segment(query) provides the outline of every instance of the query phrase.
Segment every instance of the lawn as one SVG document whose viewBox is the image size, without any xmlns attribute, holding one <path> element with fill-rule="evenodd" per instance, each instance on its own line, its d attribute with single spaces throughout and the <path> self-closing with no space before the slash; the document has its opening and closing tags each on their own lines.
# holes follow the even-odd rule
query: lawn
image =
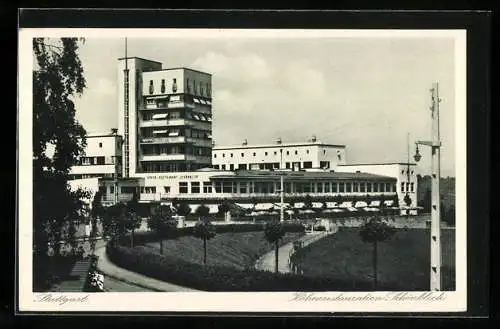
<svg viewBox="0 0 500 329">
<path fill-rule="evenodd" d="M 305 275 L 327 277 L 341 279 L 357 278 L 370 280 L 373 274 L 372 257 L 372 245 L 363 243 L 359 236 L 359 230 L 354 228 L 344 228 L 338 232 L 306 247 L 296 254 L 296 261 L 302 268 Z M 390 241 L 379 243 L 378 252 L 378 279 L 379 283 L 397 282 L 408 286 L 408 290 L 428 290 L 430 277 L 430 231 L 425 229 L 399 229 Z M 455 248 L 455 241 L 454 230 L 448 229 L 442 231 L 441 240 L 443 256 L 442 261 L 442 290 L 454 290 Z"/>
<path fill-rule="evenodd" d="M 272 250 L 273 246 L 264 239 L 264 234 L 261 230 L 260 232 L 234 233 L 224 233 L 218 234 L 212 239 L 207 242 L 207 263 L 211 265 L 226 266 L 230 266 L 238 269 L 253 268 L 255 262 L 259 257 Z M 173 240 L 164 240 L 164 253 L 174 257 L 181 258 L 189 262 L 203 264 L 203 243 L 201 239 L 190 236 L 186 236 Z M 303 233 L 287 233 L 283 239 L 282 244 L 293 241 L 303 235 Z M 159 253 L 159 242 L 148 243 L 144 246 L 151 249 Z"/>
</svg>

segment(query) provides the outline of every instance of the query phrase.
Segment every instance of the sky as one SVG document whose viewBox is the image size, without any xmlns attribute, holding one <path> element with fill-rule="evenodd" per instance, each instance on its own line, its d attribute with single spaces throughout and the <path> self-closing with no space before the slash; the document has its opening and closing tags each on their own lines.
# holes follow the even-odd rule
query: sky
<svg viewBox="0 0 500 329">
<path fill-rule="evenodd" d="M 303 142 L 315 135 L 320 142 L 347 145 L 347 163 L 407 162 L 409 133 L 411 160 L 415 152 L 414 140 L 429 140 L 431 136 L 430 88 L 434 82 L 439 82 L 440 102 L 440 129 L 442 143 L 441 170 L 442 176 L 455 176 L 455 83 L 454 42 L 453 38 L 309 38 L 305 37 L 289 38 L 132 38 L 128 37 L 128 56 L 135 56 L 162 62 L 164 68 L 181 66 L 212 73 L 213 115 L 213 137 L 217 145 L 236 145 L 247 139 L 249 144 L 272 143 L 280 136 L 284 142 Z M 117 58 L 124 57 L 124 38 L 87 38 L 79 50 L 88 87 L 77 101 L 77 118 L 88 132 L 105 132 L 117 126 L 118 116 Z M 424 146 L 420 151 L 423 156 L 419 170 L 423 174 L 430 173 L 430 148 Z"/>
</svg>

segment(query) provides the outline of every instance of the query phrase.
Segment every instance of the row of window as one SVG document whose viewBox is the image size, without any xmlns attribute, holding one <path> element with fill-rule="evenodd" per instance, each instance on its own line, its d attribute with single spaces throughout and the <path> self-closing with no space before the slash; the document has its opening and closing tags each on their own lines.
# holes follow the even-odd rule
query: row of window
<svg viewBox="0 0 500 329">
<path fill-rule="evenodd" d="M 237 166 L 234 164 L 225 165 L 227 164 L 216 165 L 212 165 L 214 169 L 223 170 L 228 170 L 232 171 L 236 169 L 241 170 L 270 170 L 279 169 L 280 165 L 279 162 L 273 162 L 271 163 L 261 163 L 239 164 Z M 310 169 L 314 167 L 311 161 L 305 161 L 303 162 L 285 162 L 285 169 L 294 169 L 298 170 L 303 169 Z M 320 168 L 326 169 L 330 168 L 330 161 L 320 161 Z"/>
<path fill-rule="evenodd" d="M 414 192 L 414 183 L 412 182 L 410 183 L 406 182 L 401 182 L 400 187 L 401 185 L 401 192 Z"/>
<path fill-rule="evenodd" d="M 212 138 L 211 131 L 201 130 L 197 129 L 179 128 L 167 128 L 169 129 L 161 128 L 151 128 L 143 128 L 141 134 L 143 138 L 153 138 L 157 137 L 161 138 L 168 137 L 188 137 L 195 138 L 204 139 L 208 140 Z"/>
<path fill-rule="evenodd" d="M 95 157 L 80 157 L 77 162 L 78 165 L 104 165 L 115 164 L 115 158 L 117 159 L 117 163 L 121 165 L 121 157 L 117 156 L 117 157 L 110 156 L 108 157 L 102 156 L 99 156 Z"/>
<path fill-rule="evenodd" d="M 197 83 L 194 79 L 192 82 L 188 79 L 186 79 L 186 92 L 189 93 L 193 92 L 195 95 L 211 97 L 211 88 L 209 84 L 201 82 Z M 165 79 L 161 79 L 160 92 L 163 94 L 165 94 L 167 90 L 166 81 Z M 154 80 L 149 80 L 149 93 L 154 95 L 155 91 Z M 175 94 L 177 91 L 177 79 L 173 77 L 172 81 L 171 90 Z"/>
<path fill-rule="evenodd" d="M 168 144 L 161 144 L 159 145 L 144 145 L 142 148 L 142 154 L 145 155 L 188 155 L 203 156 L 207 156 L 207 157 L 211 155 L 211 150 L 209 147 L 187 146 L 179 145 L 181 146 L 172 146 Z"/>
<path fill-rule="evenodd" d="M 178 119 L 185 119 L 203 121 L 207 122 L 211 122 L 212 118 L 211 114 L 203 113 L 192 111 L 187 110 L 185 111 L 178 111 L 162 112 L 160 113 L 148 111 L 146 112 L 142 112 L 142 119 L 145 121 L 155 120 Z"/>
<path fill-rule="evenodd" d="M 162 172 L 183 172 L 197 170 L 203 168 L 210 167 L 210 164 L 182 162 L 169 162 L 165 163 L 159 162 L 142 162 L 140 166 L 140 170 L 145 173 Z"/>
<path fill-rule="evenodd" d="M 285 193 L 369 193 L 373 192 L 377 193 L 392 192 L 396 192 L 396 185 L 389 183 L 355 182 L 309 182 L 305 183 L 299 182 L 286 182 L 284 185 Z M 274 182 L 215 182 L 213 185 L 215 193 L 238 193 L 242 194 L 251 193 L 278 193 L 280 187 L 280 183 Z M 200 182 L 191 182 L 191 191 L 189 192 L 189 182 L 179 182 L 179 193 L 183 194 L 192 193 L 200 193 Z M 212 182 L 203 182 L 203 193 L 212 193 Z"/>
<path fill-rule="evenodd" d="M 264 156 L 270 156 L 272 152 L 265 151 L 263 152 Z M 337 150 L 337 155 L 339 159 L 340 161 L 342 157 L 342 156 L 341 152 Z M 274 156 L 278 156 L 280 152 L 276 151 L 273 151 L 272 154 Z M 293 154 L 298 156 L 299 152 L 299 151 L 294 149 Z M 240 156 L 241 158 L 245 157 L 245 153 L 241 151 Z M 231 158 L 235 157 L 234 156 L 234 153 L 230 153 L 227 155 Z M 224 159 L 226 157 L 226 153 L 220 153 L 220 154 Z M 218 154 L 219 153 L 214 153 L 212 157 L 217 158 Z M 290 151 L 288 150 L 283 154 L 290 155 Z M 252 156 L 257 156 L 257 152 L 252 152 Z M 305 154 L 309 154 L 311 152 L 308 150 L 306 150 Z M 326 150 L 323 150 L 323 155 L 326 155 Z"/>
</svg>

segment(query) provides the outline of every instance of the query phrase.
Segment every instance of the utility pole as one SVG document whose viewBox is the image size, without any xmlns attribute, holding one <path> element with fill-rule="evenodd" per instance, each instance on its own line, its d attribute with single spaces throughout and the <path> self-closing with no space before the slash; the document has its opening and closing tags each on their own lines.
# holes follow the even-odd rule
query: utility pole
<svg viewBox="0 0 500 329">
<path fill-rule="evenodd" d="M 280 194 L 281 198 L 280 211 L 280 222 L 284 222 L 284 185 L 283 166 L 283 149 L 280 149 Z"/>
<path fill-rule="evenodd" d="M 421 157 L 418 149 L 418 145 L 425 145 L 431 147 L 431 183 L 432 181 L 431 190 L 432 197 L 431 214 L 431 236 L 430 247 L 431 251 L 430 286 L 431 291 L 441 291 L 441 258 L 440 227 L 440 151 L 441 145 L 439 127 L 439 104 L 441 100 L 439 97 L 438 83 L 434 83 L 431 91 L 431 107 L 430 107 L 432 119 L 432 141 L 417 141 L 415 159 L 418 163 Z"/>
</svg>

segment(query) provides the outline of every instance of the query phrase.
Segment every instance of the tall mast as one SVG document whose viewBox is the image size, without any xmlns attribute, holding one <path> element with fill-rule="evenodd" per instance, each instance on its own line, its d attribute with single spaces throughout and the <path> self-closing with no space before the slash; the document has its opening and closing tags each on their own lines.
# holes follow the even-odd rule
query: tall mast
<svg viewBox="0 0 500 329">
<path fill-rule="evenodd" d="M 124 139 L 124 177 L 127 178 L 129 177 L 129 71 L 128 67 L 127 46 L 127 39 L 125 36 L 125 58 L 124 81 Z"/>
</svg>

